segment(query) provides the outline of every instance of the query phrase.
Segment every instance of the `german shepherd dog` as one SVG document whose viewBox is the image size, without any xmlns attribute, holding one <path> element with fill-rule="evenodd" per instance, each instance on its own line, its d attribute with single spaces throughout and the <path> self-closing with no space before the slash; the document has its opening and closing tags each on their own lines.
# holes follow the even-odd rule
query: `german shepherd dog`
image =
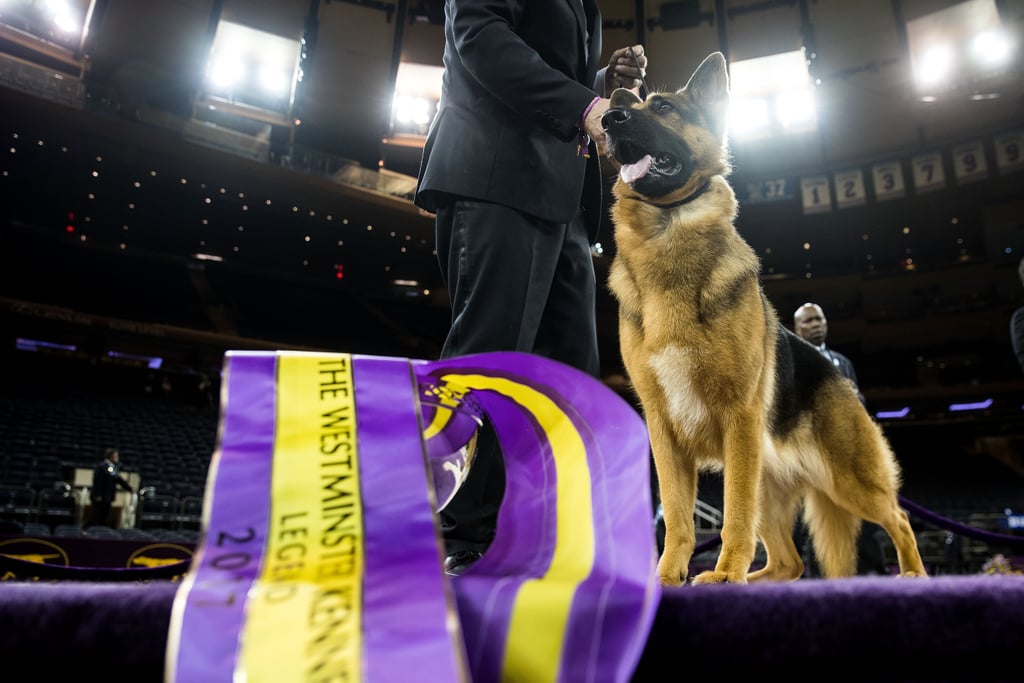
<svg viewBox="0 0 1024 683">
<path fill-rule="evenodd" d="M 805 569 L 793 540 L 794 524 L 801 502 L 818 561 L 826 578 L 850 576 L 856 572 L 856 543 L 863 518 L 880 524 L 894 541 L 901 576 L 926 576 L 909 518 L 898 502 L 899 468 L 887 440 L 858 399 L 853 385 L 810 345 L 783 326 L 761 287 L 759 257 L 733 227 L 739 206 L 730 185 L 726 130 L 729 91 L 725 57 L 717 51 L 706 58 L 683 88 L 674 93 L 653 93 L 643 102 L 631 90 L 617 89 L 603 118 L 608 152 L 621 167 L 613 191 L 612 215 L 616 250 L 608 284 L 618 303 L 621 354 L 632 388 L 640 401 L 648 428 L 664 513 L 665 541 L 657 572 L 662 585 L 685 584 L 695 543 L 694 512 L 699 470 L 722 471 L 724 500 L 722 547 L 714 569 L 694 576 L 693 584 L 798 579 Z M 765 546 L 766 566 L 751 572 L 758 539 Z"/>
</svg>

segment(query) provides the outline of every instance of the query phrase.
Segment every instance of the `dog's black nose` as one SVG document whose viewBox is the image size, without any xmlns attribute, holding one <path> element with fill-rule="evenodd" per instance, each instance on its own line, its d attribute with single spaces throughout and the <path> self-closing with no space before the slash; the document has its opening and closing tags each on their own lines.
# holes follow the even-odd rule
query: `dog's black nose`
<svg viewBox="0 0 1024 683">
<path fill-rule="evenodd" d="M 602 115 L 601 122 L 604 130 L 608 130 L 612 125 L 624 123 L 626 121 L 630 118 L 630 111 L 627 109 L 611 108 Z"/>
</svg>

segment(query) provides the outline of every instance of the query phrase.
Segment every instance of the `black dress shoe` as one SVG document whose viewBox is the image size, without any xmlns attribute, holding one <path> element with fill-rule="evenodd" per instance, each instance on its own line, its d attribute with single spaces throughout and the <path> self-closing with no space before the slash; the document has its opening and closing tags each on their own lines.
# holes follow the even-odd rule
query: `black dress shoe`
<svg viewBox="0 0 1024 683">
<path fill-rule="evenodd" d="M 474 550 L 461 550 L 447 555 L 444 561 L 444 569 L 447 574 L 453 576 L 461 575 L 465 571 L 482 557 L 482 553 Z"/>
</svg>

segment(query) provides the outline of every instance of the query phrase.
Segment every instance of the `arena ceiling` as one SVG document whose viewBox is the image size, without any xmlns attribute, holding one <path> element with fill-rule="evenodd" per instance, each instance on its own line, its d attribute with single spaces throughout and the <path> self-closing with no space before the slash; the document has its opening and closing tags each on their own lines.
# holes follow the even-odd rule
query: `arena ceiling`
<svg viewBox="0 0 1024 683">
<path fill-rule="evenodd" d="M 11 26 L 0 26 L 0 132 L 9 144 L 3 162 L 4 220 L 26 235 L 112 252 L 197 262 L 197 255 L 212 256 L 241 271 L 266 273 L 338 292 L 339 299 L 368 310 L 365 326 L 380 322 L 380 334 L 426 338 L 408 347 L 427 353 L 438 346 L 447 322 L 447 296 L 435 265 L 432 218 L 414 207 L 408 197 L 419 156 L 419 138 L 394 132 L 389 119 L 395 78 L 402 62 L 440 66 L 443 41 L 439 2 L 355 0 L 82 0 L 93 7 L 93 22 L 81 51 L 40 48 Z M 812 68 L 818 125 L 815 131 L 732 143 L 733 181 L 742 204 L 738 227 L 762 258 L 766 291 L 785 319 L 800 302 L 817 299 L 829 312 L 832 343 L 854 358 L 869 396 L 944 395 L 974 385 L 1021 389 L 1008 348 L 1005 322 L 1022 295 L 1015 268 L 1024 250 L 1024 168 L 1018 155 L 1024 138 L 1024 82 L 1021 59 L 1024 0 L 992 2 L 1003 27 L 1016 39 L 1015 60 L 999 71 L 962 78 L 925 99 L 915 83 L 909 26 L 962 3 L 937 0 L 704 0 L 693 2 L 601 0 L 606 51 L 641 42 L 649 55 L 648 82 L 653 89 L 678 89 L 707 54 L 720 49 L 733 62 L 806 49 Z M 211 110 L 198 83 L 219 20 L 239 23 L 304 42 L 303 78 L 287 116 L 262 115 L 238 106 Z M 604 294 L 599 303 L 603 355 L 610 372 L 617 366 L 616 310 Z M 615 246 L 607 230 L 595 262 L 602 278 Z M 893 168 L 902 174 L 903 192 L 887 195 L 879 181 Z M 807 190 L 816 183 L 827 192 L 828 206 L 809 204 Z M 940 184 L 923 182 L 927 163 L 943 172 Z M 219 137 L 200 134 L 219 126 Z"/>
</svg>

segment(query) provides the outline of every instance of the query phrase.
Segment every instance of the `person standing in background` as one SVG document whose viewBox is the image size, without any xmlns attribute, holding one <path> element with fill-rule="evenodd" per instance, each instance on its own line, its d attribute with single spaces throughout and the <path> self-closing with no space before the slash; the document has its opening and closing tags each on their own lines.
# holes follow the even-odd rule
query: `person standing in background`
<svg viewBox="0 0 1024 683">
<path fill-rule="evenodd" d="M 91 491 L 91 512 L 89 526 L 100 525 L 108 527 L 111 523 L 111 506 L 119 487 L 130 493 L 134 492 L 131 486 L 120 474 L 119 451 L 115 448 L 108 448 L 105 452 L 104 459 L 98 463 L 94 469 Z"/>
<path fill-rule="evenodd" d="M 818 349 L 820 353 L 836 367 L 842 375 L 851 381 L 862 404 L 866 406 L 866 400 L 859 388 L 857 376 L 852 362 L 844 355 L 828 347 L 826 343 L 828 330 L 827 321 L 822 308 L 814 303 L 805 303 L 794 311 L 794 332 L 803 339 Z M 887 574 L 881 545 L 876 536 L 881 526 L 864 520 L 858 540 L 857 574 Z M 799 519 L 794 539 L 810 575 L 820 575 L 810 545 L 808 533 L 803 521 Z"/>
<path fill-rule="evenodd" d="M 445 47 L 441 100 L 425 141 L 415 198 L 416 205 L 436 215 L 436 245 L 439 264 L 452 307 L 452 324 L 440 354 L 442 358 L 497 351 L 526 351 L 571 365 L 597 378 L 600 373 L 596 324 L 596 281 L 590 246 L 597 240 L 603 209 L 599 148 L 604 138 L 601 116 L 609 107 L 608 94 L 617 87 L 640 88 L 647 62 L 642 45 L 613 51 L 607 68 L 599 69 L 602 52 L 602 24 L 597 0 L 508 0 L 448 0 L 445 4 Z M 445 571 L 456 576 L 477 561 L 493 539 L 498 509 L 504 493 L 504 469 L 499 445 L 490 425 L 485 422 L 467 479 L 440 516 L 446 547 Z"/>
<path fill-rule="evenodd" d="M 1013 350 L 1022 371 L 1024 373 L 1024 304 L 1013 312 L 1010 322 L 1010 337 Z M 1022 258 L 1018 265 L 1018 277 L 1023 287 L 1024 285 L 1024 258 Z"/>
<path fill-rule="evenodd" d="M 794 332 L 803 339 L 818 349 L 820 353 L 836 367 L 843 376 L 849 378 L 857 390 L 858 397 L 863 405 L 867 405 L 865 399 L 859 389 L 857 376 L 852 362 L 843 354 L 830 348 L 826 344 L 828 329 L 827 320 L 822 308 L 814 303 L 804 303 L 794 313 Z"/>
</svg>

